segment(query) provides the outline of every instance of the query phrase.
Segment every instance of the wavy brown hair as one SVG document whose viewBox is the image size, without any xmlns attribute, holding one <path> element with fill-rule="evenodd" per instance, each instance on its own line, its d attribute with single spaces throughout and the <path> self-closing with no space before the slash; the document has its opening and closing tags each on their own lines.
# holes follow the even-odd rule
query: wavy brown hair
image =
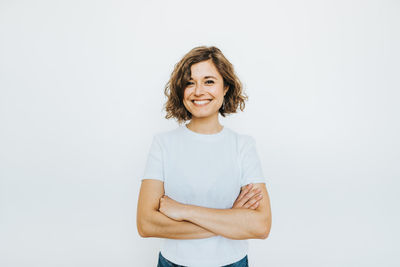
<svg viewBox="0 0 400 267">
<path fill-rule="evenodd" d="M 167 101 L 164 105 L 166 112 L 165 119 L 175 118 L 178 122 L 180 124 L 192 118 L 192 114 L 187 110 L 183 104 L 184 91 L 191 76 L 191 66 L 194 64 L 211 59 L 213 63 L 223 78 L 224 89 L 227 85 L 229 88 L 224 97 L 224 103 L 219 110 L 219 113 L 224 117 L 228 114 L 237 112 L 238 106 L 242 112 L 245 107 L 245 100 L 248 100 L 248 96 L 243 92 L 243 85 L 236 75 L 234 69 L 233 65 L 229 62 L 218 48 L 214 46 L 198 46 L 189 51 L 175 66 L 169 80 L 165 86 L 164 93 L 167 97 Z"/>
</svg>

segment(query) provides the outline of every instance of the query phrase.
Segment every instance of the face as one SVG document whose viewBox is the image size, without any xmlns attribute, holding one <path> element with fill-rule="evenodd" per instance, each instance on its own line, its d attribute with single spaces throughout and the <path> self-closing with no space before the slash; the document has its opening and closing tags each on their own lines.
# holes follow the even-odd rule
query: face
<svg viewBox="0 0 400 267">
<path fill-rule="evenodd" d="M 218 119 L 218 112 L 224 100 L 224 96 L 228 90 L 228 85 L 224 89 L 223 83 L 223 79 L 214 65 L 211 59 L 209 60 L 200 62 L 192 65 L 191 68 L 191 78 L 188 82 L 184 92 L 184 96 L 183 103 L 187 110 L 192 114 L 192 118 L 206 118 L 215 116 Z M 199 100 L 198 102 L 194 100 Z"/>
</svg>

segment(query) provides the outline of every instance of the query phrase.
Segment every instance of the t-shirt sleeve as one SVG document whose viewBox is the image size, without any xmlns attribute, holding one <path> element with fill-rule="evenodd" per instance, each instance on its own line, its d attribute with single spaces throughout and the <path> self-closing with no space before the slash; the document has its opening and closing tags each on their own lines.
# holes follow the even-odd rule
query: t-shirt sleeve
<svg viewBox="0 0 400 267">
<path fill-rule="evenodd" d="M 242 140 L 241 153 L 240 152 L 241 158 L 241 187 L 250 183 L 266 183 L 258 153 L 256 147 L 256 142 L 254 138 L 248 135 L 244 135 Z"/>
<path fill-rule="evenodd" d="M 159 137 L 156 135 L 154 135 L 152 141 L 148 154 L 146 163 L 144 173 L 141 179 L 141 180 L 146 179 L 155 179 L 159 180 L 164 181 L 163 160 L 163 155 L 162 146 Z"/>
</svg>

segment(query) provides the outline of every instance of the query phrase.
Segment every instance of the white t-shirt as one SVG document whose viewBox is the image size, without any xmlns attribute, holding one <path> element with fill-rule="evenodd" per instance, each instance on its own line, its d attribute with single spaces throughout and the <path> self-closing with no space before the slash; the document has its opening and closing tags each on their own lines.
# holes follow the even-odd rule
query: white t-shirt
<svg viewBox="0 0 400 267">
<path fill-rule="evenodd" d="M 180 125 L 176 129 L 155 134 L 153 138 L 142 179 L 155 179 L 163 181 L 165 194 L 178 202 L 211 208 L 224 209 L 232 208 L 233 204 L 240 192 L 241 186 L 251 183 L 266 183 L 258 155 L 254 138 L 248 135 L 240 134 L 224 126 L 222 130 L 215 134 L 200 134 L 189 129 L 184 125 Z M 243 258 L 248 252 L 248 240 L 237 240 L 226 238 L 221 235 L 208 238 L 196 239 L 164 239 L 161 254 L 167 259 L 177 264 L 192 267 L 213 267 L 231 264 Z"/>
</svg>

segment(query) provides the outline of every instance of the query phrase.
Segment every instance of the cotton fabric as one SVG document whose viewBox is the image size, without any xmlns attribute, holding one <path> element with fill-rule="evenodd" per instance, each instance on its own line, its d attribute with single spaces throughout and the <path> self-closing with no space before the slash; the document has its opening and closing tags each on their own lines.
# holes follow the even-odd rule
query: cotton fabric
<svg viewBox="0 0 400 267">
<path fill-rule="evenodd" d="M 249 135 L 240 134 L 225 126 L 220 132 L 213 134 L 201 134 L 188 129 L 186 125 L 181 125 L 174 129 L 158 133 L 153 136 L 142 179 L 155 179 L 164 182 L 165 195 L 181 203 L 220 209 L 230 209 L 239 194 L 241 187 L 250 183 L 266 183 L 261 164 L 256 147 L 255 139 Z M 231 264 L 238 261 L 248 254 L 248 240 L 235 240 L 219 236 L 209 238 L 180 240 L 176 239 L 164 239 L 161 252 L 164 257 L 175 264 L 193 267 L 213 267 Z"/>
</svg>

